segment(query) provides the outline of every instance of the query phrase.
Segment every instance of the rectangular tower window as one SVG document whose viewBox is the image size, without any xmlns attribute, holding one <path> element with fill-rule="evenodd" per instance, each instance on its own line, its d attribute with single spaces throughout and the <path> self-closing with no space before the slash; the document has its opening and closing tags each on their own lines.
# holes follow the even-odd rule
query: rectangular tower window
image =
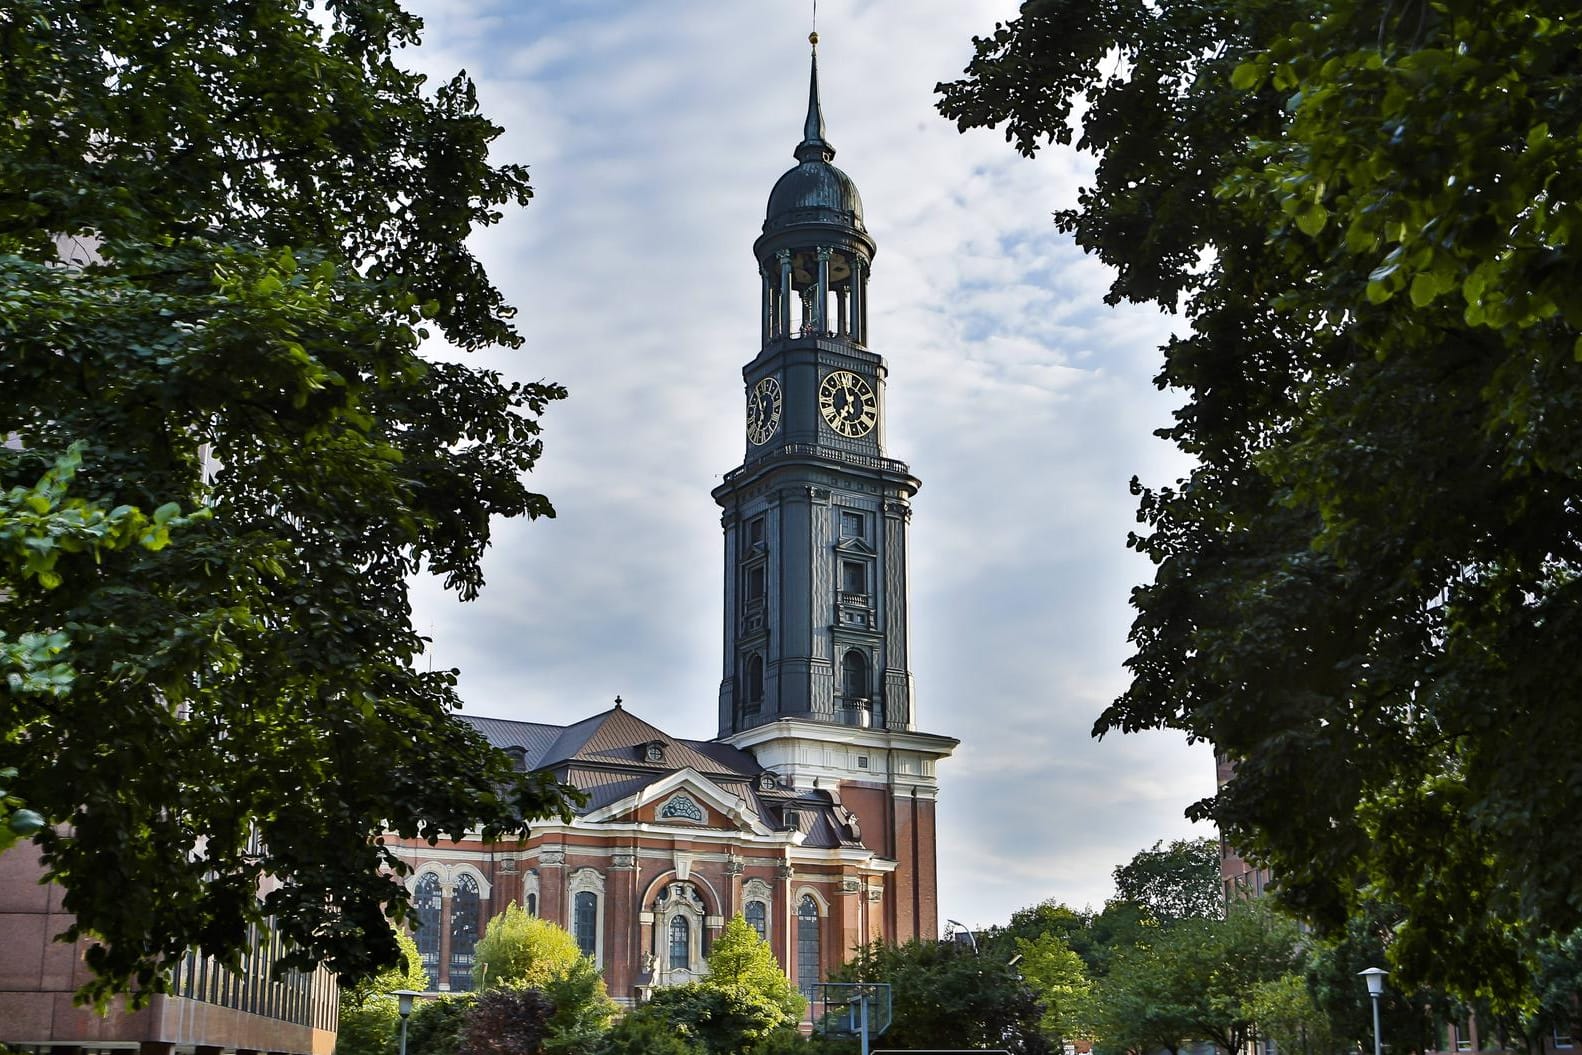
<svg viewBox="0 0 1582 1055">
<path fill-rule="evenodd" d="M 864 518 L 860 512 L 842 510 L 840 514 L 840 538 L 860 539 L 864 538 Z"/>
<path fill-rule="evenodd" d="M 867 586 L 867 568 L 865 563 L 861 561 L 842 560 L 841 573 L 841 591 L 846 594 L 866 595 L 868 591 Z"/>
<path fill-rule="evenodd" d="M 763 545 L 765 541 L 765 523 L 763 517 L 757 517 L 748 523 L 748 546 L 756 546 Z"/>
<path fill-rule="evenodd" d="M 766 592 L 766 567 L 761 563 L 748 569 L 746 575 L 746 597 L 749 602 L 762 601 Z"/>
</svg>

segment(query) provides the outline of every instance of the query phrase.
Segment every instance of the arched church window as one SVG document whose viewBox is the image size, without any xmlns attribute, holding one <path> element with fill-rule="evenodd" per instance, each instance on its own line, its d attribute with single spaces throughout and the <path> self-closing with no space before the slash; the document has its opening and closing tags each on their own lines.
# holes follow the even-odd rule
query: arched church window
<svg viewBox="0 0 1582 1055">
<path fill-rule="evenodd" d="M 689 950 L 690 936 L 688 919 L 680 914 L 672 917 L 669 927 L 669 965 L 671 969 L 686 969 L 689 965 Z"/>
<path fill-rule="evenodd" d="M 525 908 L 528 915 L 537 917 L 538 913 L 538 908 L 537 904 L 538 896 L 536 893 L 528 893 L 525 899 Z"/>
<path fill-rule="evenodd" d="M 451 953 L 449 971 L 449 983 L 452 991 L 471 991 L 475 944 L 479 938 L 480 912 L 479 884 L 473 875 L 463 872 L 456 878 L 451 906 Z"/>
<path fill-rule="evenodd" d="M 429 989 L 437 989 L 441 934 L 442 891 L 438 877 L 434 872 L 426 872 L 419 878 L 413 893 L 413 903 L 417 926 L 414 935 L 423 968 L 427 976 Z"/>
<path fill-rule="evenodd" d="M 846 652 L 842 662 L 842 679 L 843 693 L 850 702 L 868 697 L 868 666 L 865 656 L 859 651 L 854 649 Z"/>
<path fill-rule="evenodd" d="M 744 914 L 746 922 L 753 928 L 761 940 L 767 940 L 767 912 L 765 903 L 761 901 L 750 901 L 746 904 Z"/>
<path fill-rule="evenodd" d="M 583 955 L 594 958 L 596 949 L 597 907 L 597 894 L 587 891 L 583 891 L 576 894 L 574 901 L 574 911 L 573 930 L 579 948 Z"/>
<path fill-rule="evenodd" d="M 747 674 L 747 692 L 746 696 L 749 711 L 755 712 L 759 710 L 764 696 L 764 665 L 761 655 L 755 654 L 748 659 Z"/>
<path fill-rule="evenodd" d="M 820 980 L 821 949 L 820 944 L 820 921 L 817 903 L 811 895 L 803 895 L 798 907 L 797 922 L 797 984 L 805 996 L 810 995 L 811 987 Z"/>
</svg>

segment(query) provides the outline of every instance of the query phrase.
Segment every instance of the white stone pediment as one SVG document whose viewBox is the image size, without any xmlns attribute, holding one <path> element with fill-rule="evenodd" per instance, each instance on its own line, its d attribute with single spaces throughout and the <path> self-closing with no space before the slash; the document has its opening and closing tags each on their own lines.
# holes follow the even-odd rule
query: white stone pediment
<svg viewBox="0 0 1582 1055">
<path fill-rule="evenodd" d="M 727 791 L 692 768 L 683 768 L 667 775 L 634 793 L 587 814 L 581 819 L 586 823 L 629 821 L 644 807 L 657 804 L 662 812 L 668 804 L 674 807 L 672 816 L 649 822 L 681 828 L 718 827 L 705 821 L 701 824 L 691 817 L 686 804 L 690 801 L 730 820 L 734 828 L 760 835 L 772 835 L 773 831 L 756 812 L 748 799 Z"/>
</svg>

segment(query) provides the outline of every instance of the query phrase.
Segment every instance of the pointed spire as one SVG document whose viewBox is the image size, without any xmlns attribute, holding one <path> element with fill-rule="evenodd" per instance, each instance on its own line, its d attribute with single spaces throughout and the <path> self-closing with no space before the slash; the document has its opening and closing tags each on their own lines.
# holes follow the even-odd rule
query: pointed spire
<svg viewBox="0 0 1582 1055">
<path fill-rule="evenodd" d="M 800 162 L 819 160 L 828 161 L 833 159 L 836 150 L 824 139 L 824 124 L 819 97 L 816 48 L 818 37 L 815 31 L 809 35 L 809 41 L 812 46 L 812 56 L 808 110 L 804 128 L 804 138 L 793 153 Z"/>
</svg>

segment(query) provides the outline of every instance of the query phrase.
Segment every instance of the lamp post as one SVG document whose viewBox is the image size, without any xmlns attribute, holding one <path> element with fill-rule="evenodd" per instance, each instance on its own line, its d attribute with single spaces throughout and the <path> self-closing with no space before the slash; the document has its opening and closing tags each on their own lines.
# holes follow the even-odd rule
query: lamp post
<svg viewBox="0 0 1582 1055">
<path fill-rule="evenodd" d="M 968 942 L 973 951 L 974 955 L 978 954 L 979 950 L 975 935 L 972 930 L 956 920 L 947 918 L 946 923 L 958 929 L 956 933 L 964 932 L 967 936 Z"/>
<path fill-rule="evenodd" d="M 1388 972 L 1376 967 L 1370 967 L 1358 973 L 1365 978 L 1372 1004 L 1374 1044 L 1374 1055 L 1382 1055 L 1382 1047 L 1380 1027 L 1380 1000 L 1383 990 L 1384 978 Z"/>
<path fill-rule="evenodd" d="M 401 1022 L 400 1042 L 399 1055 L 406 1055 L 407 1035 L 407 1021 L 412 1009 L 414 999 L 421 994 L 410 990 L 399 990 L 392 993 L 398 1000 L 398 1011 Z"/>
</svg>

